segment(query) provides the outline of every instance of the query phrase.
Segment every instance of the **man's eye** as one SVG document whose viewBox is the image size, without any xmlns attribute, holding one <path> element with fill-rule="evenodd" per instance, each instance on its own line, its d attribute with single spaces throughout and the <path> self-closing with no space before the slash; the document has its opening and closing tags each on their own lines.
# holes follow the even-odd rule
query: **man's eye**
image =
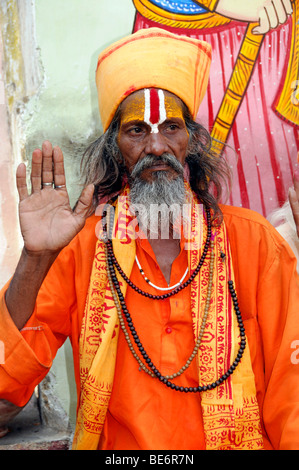
<svg viewBox="0 0 299 470">
<path fill-rule="evenodd" d="M 141 127 L 137 126 L 136 126 L 134 127 L 133 127 L 129 129 L 129 133 L 134 135 L 139 134 L 140 134 L 144 131 L 143 130 Z"/>
<path fill-rule="evenodd" d="M 179 127 L 177 124 L 171 123 L 167 125 L 166 129 L 169 131 L 174 131 L 178 129 Z"/>
</svg>

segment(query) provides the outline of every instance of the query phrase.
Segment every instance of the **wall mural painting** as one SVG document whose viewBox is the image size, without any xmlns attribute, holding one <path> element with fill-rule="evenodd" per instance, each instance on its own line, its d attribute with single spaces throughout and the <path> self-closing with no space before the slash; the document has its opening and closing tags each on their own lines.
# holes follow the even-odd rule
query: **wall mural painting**
<svg viewBox="0 0 299 470">
<path fill-rule="evenodd" d="M 234 184 L 228 203 L 253 209 L 265 216 L 284 203 L 288 195 L 288 189 L 292 184 L 292 176 L 296 164 L 299 147 L 298 127 L 299 123 L 299 85 L 298 67 L 299 53 L 299 0 L 253 0 L 246 2 L 231 0 L 209 0 L 203 1 L 181 0 L 133 0 L 136 10 L 134 30 L 156 26 L 184 35 L 208 41 L 212 45 L 213 57 L 208 92 L 199 112 L 197 120 L 209 128 L 214 138 L 227 145 L 218 144 L 218 150 L 225 151 L 233 170 Z"/>
</svg>

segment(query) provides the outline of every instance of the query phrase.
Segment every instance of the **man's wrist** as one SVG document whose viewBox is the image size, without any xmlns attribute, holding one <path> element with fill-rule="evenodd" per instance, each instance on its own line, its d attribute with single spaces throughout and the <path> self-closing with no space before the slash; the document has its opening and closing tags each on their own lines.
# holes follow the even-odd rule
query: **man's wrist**
<svg viewBox="0 0 299 470">
<path fill-rule="evenodd" d="M 32 253 L 23 248 L 19 262 L 14 275 L 6 292 L 5 297 L 7 308 L 13 320 L 18 328 L 21 329 L 33 313 L 34 308 L 37 296 L 41 286 L 48 272 L 59 253 L 59 252 L 52 252 Z"/>
<path fill-rule="evenodd" d="M 22 250 L 21 257 L 24 257 L 24 259 L 33 260 L 48 260 L 55 259 L 58 255 L 61 250 L 49 251 L 50 250 L 38 251 L 34 251 L 28 250 L 25 245 Z"/>
</svg>

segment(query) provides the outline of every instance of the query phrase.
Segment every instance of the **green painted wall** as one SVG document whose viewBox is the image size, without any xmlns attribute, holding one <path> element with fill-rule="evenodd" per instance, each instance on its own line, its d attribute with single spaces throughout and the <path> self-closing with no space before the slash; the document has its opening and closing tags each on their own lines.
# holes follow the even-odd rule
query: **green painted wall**
<svg viewBox="0 0 299 470">
<path fill-rule="evenodd" d="M 78 185 L 78 164 L 84 148 L 101 133 L 101 128 L 98 110 L 95 82 L 95 70 L 99 53 L 112 42 L 132 32 L 135 11 L 131 0 L 50 0 L 35 0 L 35 10 L 36 40 L 41 68 L 43 73 L 43 81 L 39 93 L 27 104 L 24 116 L 26 147 L 27 156 L 46 139 L 52 141 L 53 145 L 59 145 L 65 153 L 68 184 L 72 201 L 76 199 L 81 189 Z"/>
</svg>

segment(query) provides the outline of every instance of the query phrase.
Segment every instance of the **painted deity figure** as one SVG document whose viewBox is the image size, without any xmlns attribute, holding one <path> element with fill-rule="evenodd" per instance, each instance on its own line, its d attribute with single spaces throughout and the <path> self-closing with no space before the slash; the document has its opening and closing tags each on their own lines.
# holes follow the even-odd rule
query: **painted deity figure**
<svg viewBox="0 0 299 470">
<path fill-rule="evenodd" d="M 229 204 L 251 208 L 266 216 L 286 201 L 289 187 L 292 186 L 292 177 L 297 165 L 299 110 L 296 92 L 298 81 L 298 48 L 299 44 L 298 23 L 299 1 L 283 0 L 256 0 L 248 2 L 242 2 L 235 0 L 208 0 L 204 1 L 180 0 L 133 0 L 136 10 L 134 30 L 155 26 L 180 34 L 204 40 L 212 45 L 213 55 L 211 73 L 207 94 L 196 119 L 210 129 L 212 136 L 219 141 L 218 149 L 221 153 L 224 149 L 233 171 L 234 183 Z"/>
</svg>

